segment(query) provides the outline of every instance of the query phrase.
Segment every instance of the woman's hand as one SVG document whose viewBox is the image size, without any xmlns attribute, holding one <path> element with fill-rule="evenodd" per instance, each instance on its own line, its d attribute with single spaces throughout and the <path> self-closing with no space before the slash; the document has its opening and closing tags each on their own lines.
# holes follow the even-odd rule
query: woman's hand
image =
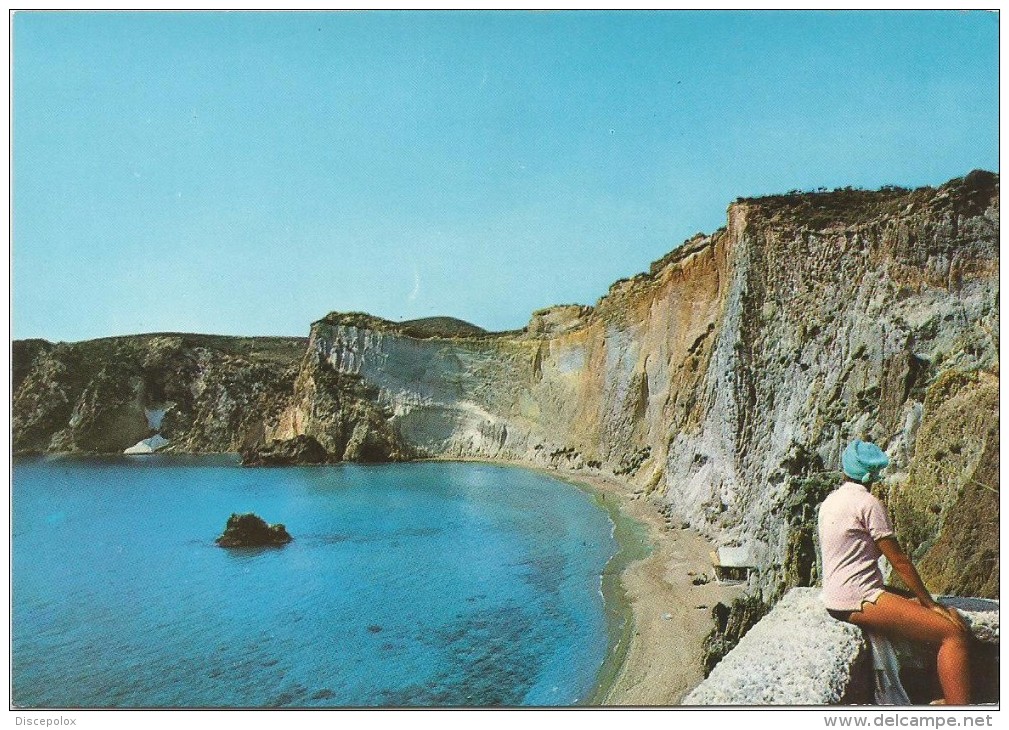
<svg viewBox="0 0 1009 730">
<path fill-rule="evenodd" d="M 876 540 L 877 545 L 892 567 L 903 580 L 922 606 L 932 609 L 937 605 L 921 579 L 910 559 L 900 546 L 895 537 L 891 535 Z"/>
<path fill-rule="evenodd" d="M 887 536 L 876 541 L 878 546 L 893 568 L 904 580 L 918 600 L 921 605 L 939 614 L 963 631 L 968 631 L 967 624 L 956 609 L 942 605 L 936 602 L 926 588 L 912 562 L 900 546 L 895 537 Z"/>
<path fill-rule="evenodd" d="M 954 608 L 935 603 L 929 608 L 950 621 L 960 629 L 966 631 L 968 628 L 966 623 L 958 611 Z"/>
</svg>

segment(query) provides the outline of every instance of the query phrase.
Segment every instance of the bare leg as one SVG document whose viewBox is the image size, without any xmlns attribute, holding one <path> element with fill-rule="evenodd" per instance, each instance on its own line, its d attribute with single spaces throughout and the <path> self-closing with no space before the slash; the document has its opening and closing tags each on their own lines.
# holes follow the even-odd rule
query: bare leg
<svg viewBox="0 0 1009 730">
<path fill-rule="evenodd" d="M 861 610 L 851 613 L 849 621 L 857 626 L 884 634 L 939 645 L 937 664 L 939 679 L 946 703 L 953 705 L 964 705 L 970 702 L 969 646 L 970 636 L 941 615 L 914 602 L 891 593 L 883 593 L 875 603 L 864 603 Z"/>
</svg>

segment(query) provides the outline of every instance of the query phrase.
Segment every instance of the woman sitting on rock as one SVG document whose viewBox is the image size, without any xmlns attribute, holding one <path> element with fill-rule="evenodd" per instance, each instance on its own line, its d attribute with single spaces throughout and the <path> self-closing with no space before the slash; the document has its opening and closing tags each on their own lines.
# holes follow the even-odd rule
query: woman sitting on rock
<svg viewBox="0 0 1009 730">
<path fill-rule="evenodd" d="M 938 604 L 925 587 L 916 569 L 897 541 L 885 508 L 867 489 L 889 462 L 888 457 L 874 444 L 855 440 L 842 454 L 842 469 L 848 479 L 828 496 L 819 509 L 819 532 L 824 571 L 822 599 L 832 617 L 880 634 L 939 645 L 937 666 L 940 683 L 946 704 L 968 704 L 970 700 L 969 649 L 970 635 L 961 616 L 953 609 Z M 885 587 L 877 560 L 883 554 L 916 598 L 905 597 Z"/>
</svg>

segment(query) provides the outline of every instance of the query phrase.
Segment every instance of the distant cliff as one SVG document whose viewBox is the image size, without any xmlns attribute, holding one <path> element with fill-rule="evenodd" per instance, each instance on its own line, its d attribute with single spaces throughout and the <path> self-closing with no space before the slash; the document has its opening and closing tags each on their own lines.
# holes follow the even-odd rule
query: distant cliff
<svg viewBox="0 0 1009 730">
<path fill-rule="evenodd" d="M 306 353 L 306 337 L 239 337 L 170 333 L 105 338 L 77 343 L 52 343 L 39 339 L 15 341 L 12 347 L 13 406 L 12 411 L 14 453 L 120 453 L 156 432 L 169 441 L 165 451 L 180 453 L 250 452 L 267 442 L 293 404 L 310 401 L 307 421 L 317 425 L 330 461 L 386 461 L 410 458 L 414 452 L 399 443 L 386 414 L 375 403 L 375 391 L 355 377 L 316 369 Z M 430 331 L 483 332 L 478 328 L 447 317 L 401 324 L 414 337 Z M 289 425 L 301 434 L 301 421 Z"/>
<path fill-rule="evenodd" d="M 571 305 L 540 310 L 523 331 L 490 334 L 450 319 L 417 328 L 361 314 L 332 314 L 313 324 L 305 353 L 297 365 L 274 366 L 267 387 L 239 386 L 242 417 L 221 423 L 205 417 L 188 419 L 176 446 L 189 450 L 234 449 L 247 441 L 313 436 L 336 458 L 380 460 L 427 456 L 477 457 L 580 468 L 623 478 L 720 544 L 747 544 L 759 570 L 757 585 L 771 598 L 790 586 L 816 583 L 815 505 L 834 484 L 839 453 L 852 437 L 880 442 L 894 460 L 884 492 L 902 537 L 923 566 L 934 590 L 992 596 L 998 589 L 998 176 L 979 171 L 935 189 L 817 192 L 738 200 L 729 207 L 727 228 L 689 240 L 642 274 L 616 283 L 594 307 Z M 129 402 L 120 384 L 130 379 L 114 365 L 95 386 L 78 388 L 75 404 L 42 421 L 63 424 L 56 438 L 20 413 L 38 410 L 57 361 L 51 344 L 19 343 L 35 354 L 32 366 L 15 359 L 15 446 L 59 450 L 69 443 L 80 450 L 106 440 L 78 417 L 105 387 Z M 103 417 L 118 424 L 117 411 Z"/>
<path fill-rule="evenodd" d="M 169 440 L 169 450 L 188 452 L 226 452 L 263 439 L 264 430 L 292 395 L 294 379 L 306 345 L 305 338 L 246 338 L 168 333 L 106 338 L 84 342 L 55 344 L 36 339 L 13 342 L 13 445 L 15 453 L 32 452 L 118 453 L 153 433 L 150 413 L 163 413 L 157 430 Z"/>
</svg>

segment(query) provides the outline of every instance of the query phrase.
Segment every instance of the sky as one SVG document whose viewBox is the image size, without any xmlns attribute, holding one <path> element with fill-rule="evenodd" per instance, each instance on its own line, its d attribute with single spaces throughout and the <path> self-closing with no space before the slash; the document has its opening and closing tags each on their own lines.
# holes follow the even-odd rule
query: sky
<svg viewBox="0 0 1009 730">
<path fill-rule="evenodd" d="M 12 204 L 12 336 L 69 341 L 161 330 L 249 335 L 307 335 L 310 323 L 331 311 L 362 311 L 395 320 L 452 315 L 491 330 L 522 328 L 533 310 L 560 303 L 592 304 L 618 279 L 634 275 L 696 233 L 716 231 L 733 199 L 796 189 L 937 185 L 977 168 L 998 171 L 998 16 L 982 12 L 366 12 L 231 13 L 17 12 L 13 19 Z"/>
</svg>

